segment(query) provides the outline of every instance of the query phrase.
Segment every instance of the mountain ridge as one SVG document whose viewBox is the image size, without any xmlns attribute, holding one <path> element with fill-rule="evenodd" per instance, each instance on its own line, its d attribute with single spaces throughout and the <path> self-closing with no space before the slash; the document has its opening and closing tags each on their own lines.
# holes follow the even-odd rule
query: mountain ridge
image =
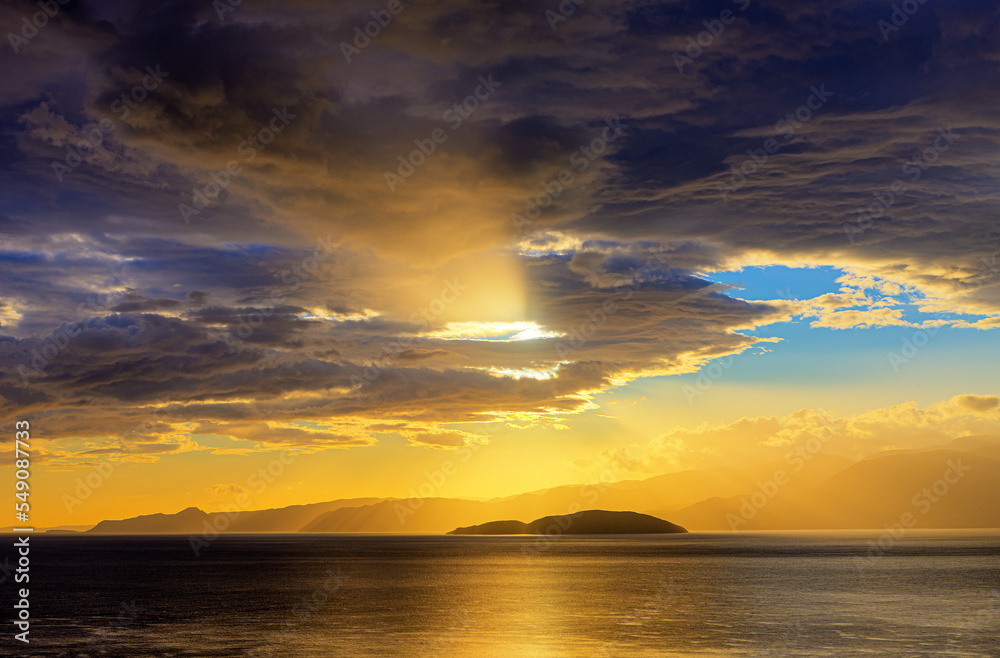
<svg viewBox="0 0 1000 658">
<path fill-rule="evenodd" d="M 959 438 L 947 444 L 907 450 L 890 450 L 856 461 L 837 455 L 814 454 L 807 460 L 775 461 L 739 468 L 722 467 L 663 474 L 640 480 L 560 486 L 493 499 L 361 497 L 259 510 L 207 512 L 192 506 L 173 514 L 159 513 L 118 520 L 105 520 L 86 531 L 90 534 L 341 533 L 437 533 L 487 523 L 496 519 L 535 518 L 575 513 L 584 508 L 643 513 L 656 517 L 668 517 L 692 531 L 880 528 L 906 510 L 918 514 L 923 527 L 1000 527 L 1000 509 L 982 502 L 1000 499 L 1000 462 L 1000 437 L 980 435 Z M 924 511 L 930 499 L 916 498 L 924 486 L 934 486 L 948 467 L 948 460 L 965 459 L 972 470 L 948 488 L 951 494 Z"/>
</svg>

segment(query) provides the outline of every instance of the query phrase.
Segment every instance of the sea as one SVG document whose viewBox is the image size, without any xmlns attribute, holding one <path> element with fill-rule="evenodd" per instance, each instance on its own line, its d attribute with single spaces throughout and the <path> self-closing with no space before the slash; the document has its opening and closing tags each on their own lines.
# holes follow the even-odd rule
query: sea
<svg viewBox="0 0 1000 658">
<path fill-rule="evenodd" d="M 429 535 L 224 535 L 203 544 L 182 536 L 111 537 L 34 535 L 31 540 L 29 645 L 13 641 L 14 624 L 6 623 L 0 653 L 11 656 L 292 656 L 323 657 L 384 656 L 539 657 L 626 656 L 1000 656 L 1000 531 L 910 531 L 898 537 L 888 532 L 709 533 L 645 536 L 484 537 Z M 14 596 L 14 583 L 7 578 L 7 597 Z"/>
</svg>

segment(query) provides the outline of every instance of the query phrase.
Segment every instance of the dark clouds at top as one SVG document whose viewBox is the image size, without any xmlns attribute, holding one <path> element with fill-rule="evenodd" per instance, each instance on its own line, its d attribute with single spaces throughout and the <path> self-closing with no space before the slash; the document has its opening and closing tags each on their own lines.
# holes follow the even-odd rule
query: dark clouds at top
<svg viewBox="0 0 1000 658">
<path fill-rule="evenodd" d="M 832 264 L 908 287 L 931 308 L 973 313 L 987 327 L 1000 312 L 1000 285 L 986 264 L 998 250 L 998 5 L 984 2 L 925 3 L 893 31 L 891 2 L 589 2 L 552 26 L 558 3 L 409 3 L 348 64 L 341 49 L 383 4 L 247 1 L 220 16 L 211 2 L 69 3 L 26 43 L 4 45 L 0 97 L 0 251 L 4 413 L 48 413 L 54 437 L 120 437 L 137 418 L 157 418 L 149 443 L 211 427 L 220 434 L 267 442 L 261 422 L 284 424 L 270 439 L 320 445 L 365 445 L 382 426 L 402 427 L 414 442 L 455 443 L 441 425 L 508 414 L 571 411 L 586 405 L 586 393 L 643 375 L 684 372 L 715 356 L 746 350 L 756 340 L 735 331 L 785 319 L 804 305 L 743 302 L 707 285 L 693 273 L 748 264 Z M 457 340 L 455 322 L 532 321 L 551 334 L 514 342 Z M 410 317 L 456 276 L 469 284 L 457 301 L 421 328 Z M 520 232 L 510 218 L 567 170 L 573 181 Z M 391 192 L 384 176 L 437 130 L 447 138 Z M 679 70 L 676 56 L 727 10 L 734 18 Z M 180 208 L 234 164 L 222 191 L 186 222 Z M 11 2 L 0 9 L 0 26 L 15 33 L 37 5 Z M 857 230 L 860 207 L 870 207 L 897 180 L 903 181 L 883 214 Z M 126 115 L 118 101 L 150 76 L 148 68 L 166 73 Z M 816 87 L 833 93 L 800 124 L 778 123 L 808 102 Z M 478 90 L 486 97 L 457 126 L 446 112 Z M 479 258 L 507 273 L 493 288 L 473 275 Z M 935 159 L 916 181 L 903 168 L 909 159 L 929 152 Z M 289 119 L 266 145 L 251 141 L 279 115 Z M 78 147 L 103 119 L 111 129 L 93 150 Z M 589 321 L 600 326 L 568 354 L 565 341 Z M 519 311 L 490 312 L 503 290 L 520 299 Z M 622 136 L 604 146 L 606 121 L 619 117 Z M 770 138 L 779 146 L 764 162 L 753 160 Z M 513 378 L 509 372 L 547 372 L 548 379 Z M 604 152 L 581 160 L 581 149 L 595 143 Z M 36 358 L 48 344 L 59 346 L 52 358 Z M 484 95 L 481 78 L 500 83 Z M 58 181 L 52 162 L 67 165 Z M 316 263 L 317 244 L 331 245 Z"/>
</svg>

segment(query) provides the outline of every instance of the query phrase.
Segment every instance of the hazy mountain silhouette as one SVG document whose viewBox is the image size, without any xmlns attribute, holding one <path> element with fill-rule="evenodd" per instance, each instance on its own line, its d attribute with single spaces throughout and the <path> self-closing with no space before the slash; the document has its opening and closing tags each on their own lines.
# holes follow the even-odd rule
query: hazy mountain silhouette
<svg viewBox="0 0 1000 658">
<path fill-rule="evenodd" d="M 192 533 L 201 532 L 202 524 L 210 517 L 207 513 L 195 507 L 189 507 L 175 514 L 164 514 L 160 513 L 141 516 L 124 520 L 104 520 L 88 532 L 99 534 L 125 534 Z"/>
<path fill-rule="evenodd" d="M 42 532 L 59 534 L 60 533 L 79 533 L 86 532 L 95 526 L 91 525 L 62 525 L 60 526 L 45 527 L 41 526 L 34 526 L 34 533 Z M 5 527 L 0 527 L 0 533 L 14 533 L 14 526 L 7 526 Z"/>
<path fill-rule="evenodd" d="M 501 500 L 515 500 L 522 512 L 510 516 L 530 517 L 567 511 L 570 505 L 596 505 L 599 500 L 601 508 L 615 510 L 655 510 L 664 515 L 714 496 L 726 497 L 739 495 L 753 489 L 758 481 L 771 477 L 776 469 L 789 469 L 789 464 L 784 461 L 776 461 L 739 468 L 720 467 L 688 470 L 656 476 L 642 480 L 627 480 L 611 483 L 564 486 L 512 496 Z M 823 480 L 851 465 L 853 461 L 842 456 L 817 454 L 803 465 L 801 479 Z"/>
<path fill-rule="evenodd" d="M 546 516 L 529 523 L 517 521 L 495 521 L 473 526 L 458 528 L 447 533 L 454 535 L 561 534 L 636 534 L 687 533 L 685 528 L 649 515 L 626 511 L 587 510 L 567 515 Z"/>
<path fill-rule="evenodd" d="M 761 487 L 740 496 L 711 498 L 676 512 L 671 517 L 693 530 L 836 529 L 879 528 L 904 521 L 911 522 L 913 528 L 998 528 L 1000 523 L 1000 440 L 994 437 L 966 437 L 946 446 L 887 453 L 866 458 L 822 481 L 790 483 L 764 502 Z"/>
<path fill-rule="evenodd" d="M 302 528 L 301 532 L 329 533 L 349 532 L 441 532 L 459 525 L 483 522 L 496 517 L 496 511 L 510 507 L 486 501 L 440 498 L 405 499 L 391 499 L 356 507 L 346 507 L 330 511 L 320 515 Z"/>
<path fill-rule="evenodd" d="M 840 456 L 821 454 L 740 468 L 715 468 L 672 473 L 641 480 L 558 487 L 491 500 L 358 498 L 264 510 L 207 513 L 192 507 L 175 514 L 156 514 L 100 523 L 88 532 L 106 534 L 238 532 L 379 533 L 441 532 L 508 519 L 570 515 L 599 504 L 602 510 L 640 512 L 656 517 L 668 517 L 692 531 L 800 529 L 880 528 L 899 521 L 904 512 L 912 514 L 915 528 L 1000 528 L 1000 437 L 972 436 L 958 439 L 947 445 L 885 452 L 855 462 Z"/>
<path fill-rule="evenodd" d="M 210 528 L 232 533 L 283 532 L 296 532 L 318 515 L 343 506 L 364 504 L 381 499 L 371 498 L 357 498 L 272 509 L 207 513 L 193 506 L 175 514 L 153 514 L 122 520 L 105 520 L 93 527 L 89 532 L 100 534 L 202 534 L 206 529 L 206 521 Z"/>
</svg>

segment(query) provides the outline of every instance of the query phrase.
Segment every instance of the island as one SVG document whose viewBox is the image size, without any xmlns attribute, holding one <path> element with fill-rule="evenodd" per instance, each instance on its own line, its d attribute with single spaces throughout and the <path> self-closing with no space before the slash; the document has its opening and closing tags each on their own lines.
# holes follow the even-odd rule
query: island
<svg viewBox="0 0 1000 658">
<path fill-rule="evenodd" d="M 494 521 L 466 527 L 460 527 L 445 534 L 452 535 L 515 535 L 519 534 L 542 535 L 576 534 L 580 535 L 603 534 L 645 534 L 688 533 L 685 528 L 653 516 L 627 511 L 588 510 L 565 515 L 546 516 L 529 523 L 512 520 Z"/>
</svg>

